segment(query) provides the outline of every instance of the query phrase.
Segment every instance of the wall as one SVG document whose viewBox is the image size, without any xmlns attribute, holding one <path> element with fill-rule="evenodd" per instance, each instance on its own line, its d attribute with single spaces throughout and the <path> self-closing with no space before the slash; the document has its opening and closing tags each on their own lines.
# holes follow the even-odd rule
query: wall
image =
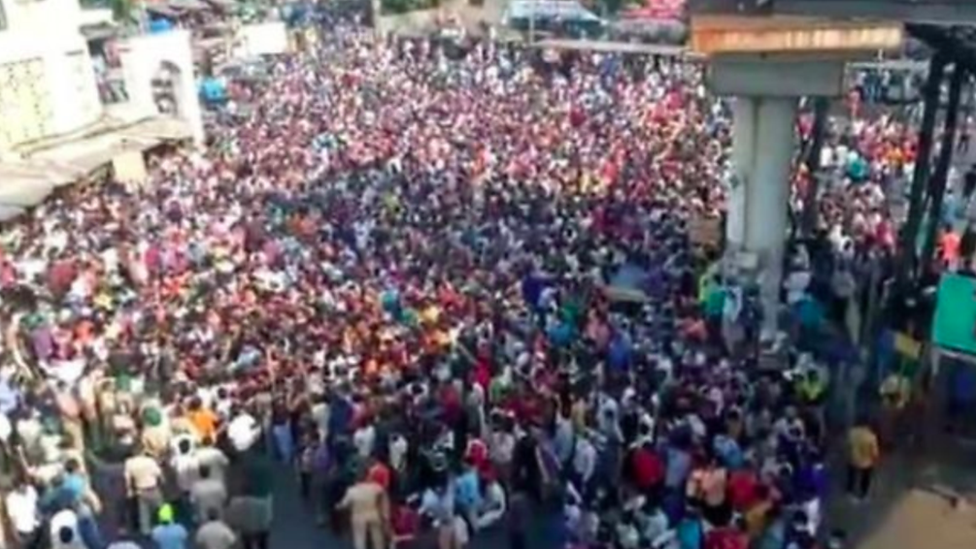
<svg viewBox="0 0 976 549">
<path fill-rule="evenodd" d="M 147 117 L 159 114 L 154 95 L 153 82 L 163 64 L 174 66 L 179 69 L 180 77 L 174 80 L 179 107 L 178 117 L 190 124 L 195 142 L 202 145 L 204 138 L 202 116 L 194 72 L 192 51 L 189 31 L 181 30 L 174 30 L 162 33 L 132 37 L 120 43 L 119 51 L 125 83 L 132 109 L 142 116 Z"/>
<path fill-rule="evenodd" d="M 21 142 L 76 131 L 94 122 L 102 115 L 95 80 L 85 41 L 79 30 L 83 16 L 77 0 L 2 0 L 8 28 L 0 31 L 0 152 Z"/>
<path fill-rule="evenodd" d="M 239 48 L 235 53 L 237 57 L 249 57 L 267 54 L 278 54 L 285 53 L 288 49 L 288 37 L 286 27 L 283 22 L 269 22 L 260 24 L 244 25 L 238 30 Z"/>
</svg>

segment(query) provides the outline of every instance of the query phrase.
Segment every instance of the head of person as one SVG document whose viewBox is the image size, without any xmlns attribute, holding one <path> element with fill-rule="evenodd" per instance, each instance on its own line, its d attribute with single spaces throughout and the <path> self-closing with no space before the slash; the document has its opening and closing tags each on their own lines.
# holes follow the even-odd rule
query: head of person
<svg viewBox="0 0 976 549">
<path fill-rule="evenodd" d="M 75 541 L 75 529 L 67 525 L 62 525 L 56 533 L 57 540 L 61 546 L 71 546 Z"/>
<path fill-rule="evenodd" d="M 210 466 L 205 465 L 201 465 L 198 470 L 198 475 L 201 480 L 206 480 L 212 478 L 212 471 Z"/>
<path fill-rule="evenodd" d="M 192 448 L 192 443 L 188 436 L 178 441 L 177 446 L 178 451 L 180 455 L 187 455 L 191 452 Z"/>
<path fill-rule="evenodd" d="M 171 504 L 167 503 L 161 506 L 158 511 L 157 516 L 157 520 L 160 525 L 170 525 L 174 523 L 175 519 L 175 509 Z"/>
<path fill-rule="evenodd" d="M 64 466 L 65 470 L 68 474 L 78 474 L 81 470 L 79 461 L 75 458 L 71 458 L 66 461 Z"/>
</svg>

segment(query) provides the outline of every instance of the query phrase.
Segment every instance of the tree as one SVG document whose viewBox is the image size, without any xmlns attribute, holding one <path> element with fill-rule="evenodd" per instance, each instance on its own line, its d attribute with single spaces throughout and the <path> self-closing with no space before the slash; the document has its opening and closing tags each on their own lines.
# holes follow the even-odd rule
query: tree
<svg viewBox="0 0 976 549">
<path fill-rule="evenodd" d="M 589 0 L 586 4 L 589 8 L 602 17 L 612 16 L 629 7 L 644 5 L 644 0 Z"/>
</svg>

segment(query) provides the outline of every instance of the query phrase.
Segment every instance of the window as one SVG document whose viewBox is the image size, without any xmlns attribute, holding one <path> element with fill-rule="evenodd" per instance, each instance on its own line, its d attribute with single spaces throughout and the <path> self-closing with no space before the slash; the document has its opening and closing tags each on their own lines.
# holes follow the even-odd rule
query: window
<svg viewBox="0 0 976 549">
<path fill-rule="evenodd" d="M 47 135 L 52 119 L 52 108 L 46 85 L 44 64 L 40 57 L 22 61 L 0 64 L 0 118 L 3 122 L 0 126 L 0 143 L 15 144 L 38 139 Z"/>
</svg>

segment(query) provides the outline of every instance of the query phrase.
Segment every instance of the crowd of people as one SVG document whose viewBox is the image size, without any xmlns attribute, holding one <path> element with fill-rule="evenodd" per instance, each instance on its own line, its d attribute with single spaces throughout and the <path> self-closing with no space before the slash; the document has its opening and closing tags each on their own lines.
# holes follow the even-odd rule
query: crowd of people
<svg viewBox="0 0 976 549">
<path fill-rule="evenodd" d="M 266 83 L 230 85 L 231 102 L 211 126 L 207 150 L 174 149 L 154 159 L 149 182 L 136 188 L 113 183 L 56 197 L 3 231 L 0 264 L 5 333 L 0 385 L 0 435 L 7 470 L 15 481 L 5 500 L 9 538 L 20 548 L 104 549 L 117 532 L 102 532 L 107 521 L 125 528 L 116 549 L 149 539 L 160 549 L 268 548 L 280 463 L 295 469 L 312 518 L 335 532 L 349 531 L 357 549 L 417 546 L 462 549 L 488 531 L 501 531 L 510 548 L 807 549 L 840 545 L 840 535 L 825 536 L 828 363 L 843 359 L 805 340 L 845 332 L 832 326 L 845 315 L 820 314 L 810 305 L 850 301 L 855 255 L 893 246 L 882 190 L 909 166 L 913 139 L 888 121 L 834 128 L 824 161 L 839 179 L 822 205 L 828 245 L 823 255 L 796 246 L 791 255 L 785 330 L 782 358 L 770 367 L 756 342 L 760 316 L 750 284 L 724 281 L 715 266 L 722 244 L 691 239 L 690 224 L 722 216 L 729 172 L 730 105 L 706 93 L 700 67 L 675 59 L 583 53 L 552 57 L 522 46 L 477 41 L 464 49 L 427 40 L 381 39 L 354 27 L 325 32 L 315 52 L 276 59 Z M 879 454 L 873 430 L 860 423 L 852 433 L 851 493 L 865 498 Z M 116 463 L 125 497 L 107 499 L 99 479 Z"/>
</svg>

